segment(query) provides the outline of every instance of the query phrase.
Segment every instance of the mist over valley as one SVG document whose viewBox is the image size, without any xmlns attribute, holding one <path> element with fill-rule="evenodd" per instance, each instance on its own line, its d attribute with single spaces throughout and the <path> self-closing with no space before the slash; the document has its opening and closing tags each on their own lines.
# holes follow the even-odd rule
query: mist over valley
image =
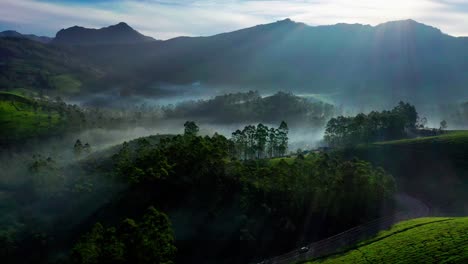
<svg viewBox="0 0 468 264">
<path fill-rule="evenodd" d="M 77 26 L 62 29 L 52 38 L 10 31 L 0 32 L 0 258 L 8 263 L 233 263 L 269 263 L 368 262 L 435 263 L 439 261 L 462 264 L 467 259 L 468 171 L 468 38 L 449 35 L 436 28 L 410 19 L 387 22 L 376 25 L 344 24 L 313 26 L 287 19 L 230 32 L 201 37 L 178 37 L 166 40 L 146 36 L 124 22 L 96 29 Z M 435 247 L 420 248 L 427 242 Z"/>
</svg>

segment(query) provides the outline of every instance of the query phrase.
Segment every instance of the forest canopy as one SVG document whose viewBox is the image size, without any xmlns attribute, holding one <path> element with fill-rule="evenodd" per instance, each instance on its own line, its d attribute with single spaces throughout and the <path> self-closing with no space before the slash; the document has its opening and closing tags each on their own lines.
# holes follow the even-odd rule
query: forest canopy
<svg viewBox="0 0 468 264">
<path fill-rule="evenodd" d="M 405 138 L 409 136 L 416 129 L 418 120 L 418 114 L 414 106 L 407 103 L 401 102 L 390 111 L 386 110 L 379 112 L 374 110 L 368 114 L 361 113 L 354 117 L 339 116 L 335 118 L 330 119 L 327 124 L 324 139 L 331 146 L 341 146 L 380 141 Z"/>
<path fill-rule="evenodd" d="M 207 100 L 190 101 L 179 104 L 174 107 L 167 107 L 163 110 L 167 118 L 188 118 L 198 120 L 204 120 L 217 123 L 248 123 L 253 122 L 278 123 L 284 120 L 291 124 L 303 123 L 307 123 L 313 126 L 320 126 L 324 124 L 328 118 L 332 116 L 334 109 L 332 105 L 317 101 L 313 102 L 304 98 L 295 95 L 291 93 L 279 92 L 273 95 L 263 97 L 256 91 L 251 91 L 244 93 L 234 93 L 217 96 L 215 98 Z"/>
</svg>

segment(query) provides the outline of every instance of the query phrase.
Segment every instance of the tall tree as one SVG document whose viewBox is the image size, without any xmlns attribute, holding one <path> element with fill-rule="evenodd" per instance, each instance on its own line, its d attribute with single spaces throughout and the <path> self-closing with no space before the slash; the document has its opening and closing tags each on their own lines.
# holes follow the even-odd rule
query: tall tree
<svg viewBox="0 0 468 264">
<path fill-rule="evenodd" d="M 268 127 L 261 123 L 257 125 L 255 136 L 256 140 L 256 144 L 257 158 L 263 158 L 264 155 L 267 142 L 268 132 Z"/>
<path fill-rule="evenodd" d="M 278 148 L 279 154 L 280 156 L 284 156 L 286 153 L 288 146 L 288 127 L 286 122 L 284 121 L 282 121 L 278 129 Z"/>
<path fill-rule="evenodd" d="M 80 140 L 81 139 L 77 139 L 74 145 L 74 153 L 76 158 L 80 157 L 83 151 L 83 145 Z"/>
<path fill-rule="evenodd" d="M 197 135 L 199 131 L 199 127 L 197 126 L 195 122 L 191 121 L 186 121 L 184 124 L 184 134 L 187 136 L 195 136 Z"/>
</svg>

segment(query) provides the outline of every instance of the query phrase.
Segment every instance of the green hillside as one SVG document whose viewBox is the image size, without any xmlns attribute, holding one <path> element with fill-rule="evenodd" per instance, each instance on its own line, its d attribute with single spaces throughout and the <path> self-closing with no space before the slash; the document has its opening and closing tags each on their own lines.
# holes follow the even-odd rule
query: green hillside
<svg viewBox="0 0 468 264">
<path fill-rule="evenodd" d="M 460 147 L 461 146 L 465 147 L 468 146 L 468 131 L 461 130 L 459 131 L 449 131 L 448 133 L 436 136 L 415 138 L 416 139 L 406 139 L 390 141 L 376 143 L 373 145 L 396 145 L 403 146 L 407 145 L 416 146 L 422 146 L 427 144 L 436 145 L 435 147 L 439 147 L 440 145 L 444 145 Z"/>
<path fill-rule="evenodd" d="M 66 96 L 73 95 L 81 92 L 85 82 L 89 83 L 98 79 L 103 74 L 94 67 L 82 61 L 79 56 L 76 56 L 69 50 L 25 39 L 11 38 L 0 38 L 0 56 L 2 60 L 0 63 L 0 90 L 25 89 L 38 92 L 44 92 L 44 94 Z"/>
<path fill-rule="evenodd" d="M 465 205 L 468 200 L 468 162 L 468 131 L 453 131 L 439 136 L 383 142 L 348 148 L 336 151 L 350 159 L 355 157 L 370 161 L 375 165 L 380 166 L 391 173 L 397 180 L 398 187 L 401 191 L 409 193 L 428 203 L 433 209 L 451 213 L 467 214 Z"/>
<path fill-rule="evenodd" d="M 55 133 L 59 128 L 62 121 L 58 112 L 42 107 L 36 102 L 25 97 L 11 93 L 1 92 L 0 95 L 0 141 L 15 140 L 19 140 L 47 134 Z"/>
<path fill-rule="evenodd" d="M 423 218 L 406 221 L 396 224 L 389 230 L 381 232 L 374 238 L 359 244 L 356 248 L 349 251 L 341 255 L 335 256 L 309 263 L 418 263 L 468 263 L 468 217 L 463 218 Z"/>
</svg>

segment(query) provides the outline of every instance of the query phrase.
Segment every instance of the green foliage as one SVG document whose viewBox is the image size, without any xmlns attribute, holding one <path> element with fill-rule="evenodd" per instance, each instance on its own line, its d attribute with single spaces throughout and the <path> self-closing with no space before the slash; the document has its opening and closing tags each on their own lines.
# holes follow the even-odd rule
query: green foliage
<svg viewBox="0 0 468 264">
<path fill-rule="evenodd" d="M 96 80 L 102 75 L 89 64 L 83 62 L 81 58 L 75 55 L 68 50 L 60 48 L 56 46 L 46 45 L 33 41 L 22 39 L 0 38 L 0 54 L 2 54 L 2 62 L 0 65 L 0 89 L 12 89 L 23 88 L 34 91 L 51 95 L 73 94 L 80 91 L 83 83 Z"/>
<path fill-rule="evenodd" d="M 294 95 L 291 93 L 279 92 L 271 96 L 261 97 L 258 92 L 251 91 L 244 93 L 233 93 L 217 96 L 212 99 L 187 102 L 182 103 L 174 107 L 167 107 L 163 109 L 168 118 L 187 118 L 209 120 L 216 123 L 237 123 L 254 122 L 277 123 L 284 119 L 289 123 L 302 125 L 305 123 L 318 127 L 324 124 L 326 120 L 333 114 L 334 109 L 332 105 L 321 102 L 312 102 L 304 98 Z"/>
<path fill-rule="evenodd" d="M 9 144 L 18 143 L 24 140 L 28 139 L 48 136 L 61 134 L 67 131 L 75 130 L 81 128 L 86 124 L 85 112 L 76 106 L 67 105 L 61 100 L 54 101 L 41 99 L 32 99 L 15 93 L 5 92 L 0 92 L 0 125 L 2 128 L 0 131 L 0 143 Z"/>
<path fill-rule="evenodd" d="M 31 178 L 29 182 L 34 192 L 39 195 L 46 196 L 52 196 L 63 190 L 64 185 L 65 181 L 63 173 L 61 169 L 55 161 L 50 157 L 46 158 L 39 155 L 35 155 L 32 162 L 29 167 L 30 176 Z"/>
<path fill-rule="evenodd" d="M 466 237 L 468 229 L 468 218 L 425 218 L 419 219 L 411 220 L 396 224 L 392 229 L 382 232 L 373 239 L 360 243 L 357 248 L 349 251 L 339 256 L 331 257 L 325 260 L 313 262 L 314 263 L 455 263 L 466 263 L 468 260 L 468 245 L 466 242 Z"/>
<path fill-rule="evenodd" d="M 231 145 L 231 155 L 238 159 L 244 160 L 266 158 L 271 158 L 285 155 L 288 147 L 288 127 L 286 122 L 282 121 L 278 129 L 270 128 L 260 123 L 256 127 L 252 125 L 248 125 L 242 130 L 237 130 L 232 133 Z"/>
<path fill-rule="evenodd" d="M 400 102 L 397 106 L 390 111 L 385 111 L 379 112 L 373 111 L 367 115 L 362 113 L 354 117 L 348 117 L 340 116 L 332 119 L 327 122 L 324 140 L 331 146 L 342 146 L 379 141 L 403 138 L 407 136 L 408 131 L 416 128 L 416 124 L 418 117 L 415 107 L 407 103 Z"/>
<path fill-rule="evenodd" d="M 50 81 L 53 88 L 57 90 L 58 94 L 68 95 L 69 94 L 75 94 L 79 93 L 82 85 L 82 83 L 71 75 L 72 74 L 62 74 L 60 75 L 52 76 Z"/>
<path fill-rule="evenodd" d="M 336 232 L 379 216 L 383 205 L 391 205 L 395 184 L 392 177 L 381 169 L 372 167 L 369 163 L 357 160 L 345 161 L 326 155 L 310 155 L 306 157 L 289 158 L 286 163 L 282 158 L 274 161 L 259 159 L 241 161 L 231 158 L 229 150 L 232 145 L 231 141 L 222 136 L 216 134 L 211 137 L 205 137 L 186 135 L 162 139 L 159 143 L 154 144 L 143 138 L 131 144 L 125 143 L 113 158 L 114 175 L 132 186 L 124 203 L 115 208 L 131 211 L 144 205 L 161 204 L 173 210 L 193 210 L 194 214 L 207 215 L 201 223 L 195 223 L 191 228 L 195 234 L 192 239 L 211 240 L 221 237 L 232 240 L 233 233 L 238 239 L 248 241 L 246 254 L 257 247 L 279 246 L 276 241 L 288 241 L 294 243 L 301 237 L 317 238 L 321 236 L 313 226 L 322 226 L 327 234 Z M 219 228 L 218 225 L 227 225 L 227 220 L 232 227 Z M 255 138 L 255 131 L 251 131 L 249 135 Z M 234 209 L 225 211 L 226 205 Z M 281 129 L 287 130 L 284 124 Z M 176 225 L 183 230 L 184 226 Z"/>
<path fill-rule="evenodd" d="M 52 134 L 59 130 L 62 122 L 57 111 L 49 109 L 42 108 L 34 103 L 28 103 L 9 100 L 4 100 L 0 99 L 0 125 L 2 128 L 0 131 L 0 141 L 15 140 L 23 139 L 46 134 Z"/>
<path fill-rule="evenodd" d="M 184 123 L 184 134 L 187 136 L 195 136 L 197 135 L 199 131 L 199 127 L 197 126 L 195 122 L 191 121 L 188 121 Z"/>
<path fill-rule="evenodd" d="M 413 193 L 425 201 L 429 202 L 434 209 L 452 213 L 466 214 L 465 202 L 468 198 L 466 190 L 468 186 L 468 180 L 466 176 L 468 172 L 468 163 L 466 157 L 468 149 L 468 131 L 452 131 L 438 136 L 404 139 L 350 147 L 342 150 L 345 157 L 349 159 L 355 157 L 370 161 L 376 166 L 381 166 L 396 178 L 402 191 Z"/>
<path fill-rule="evenodd" d="M 105 228 L 99 223 L 95 224 L 91 231 L 83 236 L 75 246 L 72 253 L 72 259 L 74 263 L 85 264 L 112 263 L 139 263 L 143 264 L 148 263 L 155 263 L 168 264 L 173 263 L 175 252 L 173 232 L 168 217 L 151 206 L 140 222 L 129 219 L 124 220 L 118 228 Z"/>
</svg>

